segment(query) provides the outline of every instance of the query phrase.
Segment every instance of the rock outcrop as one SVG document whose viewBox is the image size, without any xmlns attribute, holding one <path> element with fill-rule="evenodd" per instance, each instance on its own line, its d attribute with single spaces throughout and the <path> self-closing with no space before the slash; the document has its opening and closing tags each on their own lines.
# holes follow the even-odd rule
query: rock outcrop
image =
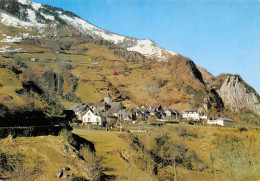
<svg viewBox="0 0 260 181">
<path fill-rule="evenodd" d="M 214 77 L 213 75 L 204 68 L 202 67 L 196 66 L 199 71 L 201 72 L 203 79 L 203 80 L 205 83 L 209 83 Z"/>
<path fill-rule="evenodd" d="M 236 75 L 225 74 L 223 75 L 217 76 L 215 80 L 211 81 L 211 85 L 213 89 L 215 89 L 219 96 L 222 100 L 224 104 L 224 106 L 232 111 L 239 111 L 244 108 L 252 110 L 258 114 L 260 115 L 260 98 L 258 94 L 254 89 L 244 82 L 242 78 L 238 75 Z"/>
</svg>

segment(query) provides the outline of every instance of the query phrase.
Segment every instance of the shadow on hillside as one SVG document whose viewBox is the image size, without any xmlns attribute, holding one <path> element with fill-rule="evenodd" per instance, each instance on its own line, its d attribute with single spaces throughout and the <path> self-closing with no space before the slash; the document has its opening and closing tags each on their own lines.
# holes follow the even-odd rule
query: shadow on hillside
<svg viewBox="0 0 260 181">
<path fill-rule="evenodd" d="M 113 168 L 107 167 L 105 167 L 101 170 L 104 171 L 115 171 L 115 169 Z"/>
<path fill-rule="evenodd" d="M 103 174 L 102 178 L 100 179 L 103 181 L 116 180 L 116 176 L 114 175 L 109 175 Z"/>
<path fill-rule="evenodd" d="M 77 135 L 72 133 L 73 137 L 74 141 L 75 139 L 75 144 L 71 146 L 74 146 L 77 150 L 81 150 L 79 149 L 83 146 L 88 146 L 92 152 L 96 152 L 94 144 L 92 142 L 85 139 Z"/>
</svg>

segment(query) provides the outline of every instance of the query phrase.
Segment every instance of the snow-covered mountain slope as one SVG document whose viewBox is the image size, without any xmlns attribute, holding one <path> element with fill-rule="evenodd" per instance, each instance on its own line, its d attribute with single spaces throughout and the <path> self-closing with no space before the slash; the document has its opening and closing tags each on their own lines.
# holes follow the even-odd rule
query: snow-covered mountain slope
<svg viewBox="0 0 260 181">
<path fill-rule="evenodd" d="M 35 3 L 29 0 L 19 0 L 15 1 L 7 0 L 1 0 L 0 5 L 0 22 L 7 25 L 12 25 L 12 26 L 28 28 L 32 27 L 37 28 L 39 31 L 50 23 L 59 23 L 66 24 L 73 27 L 77 30 L 86 35 L 92 36 L 93 38 L 106 40 L 116 44 L 121 47 L 125 48 L 130 51 L 135 51 L 140 53 L 148 57 L 157 59 L 158 60 L 166 60 L 170 57 L 176 55 L 176 53 L 166 50 L 156 44 L 152 41 L 148 39 L 138 39 L 130 37 L 119 35 L 106 30 L 104 30 L 93 25 L 71 12 L 65 11 L 63 9 L 37 3 Z"/>
</svg>

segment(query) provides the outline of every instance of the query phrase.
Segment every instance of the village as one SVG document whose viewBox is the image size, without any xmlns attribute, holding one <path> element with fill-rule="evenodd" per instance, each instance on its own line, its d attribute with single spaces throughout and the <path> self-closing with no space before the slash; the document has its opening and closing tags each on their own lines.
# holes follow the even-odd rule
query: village
<svg viewBox="0 0 260 181">
<path fill-rule="evenodd" d="M 121 129 L 121 123 L 125 122 L 129 122 L 134 124 L 141 123 L 155 123 L 159 124 L 168 123 L 173 123 L 177 124 L 179 123 L 200 124 L 207 125 L 230 126 L 234 126 L 234 121 L 229 118 L 219 118 L 216 120 L 211 119 L 206 115 L 201 112 L 200 109 L 196 110 L 191 110 L 185 111 L 181 114 L 179 111 L 172 109 L 163 109 L 161 105 L 151 106 L 143 106 L 133 109 L 128 109 L 120 102 L 113 102 L 112 98 L 108 90 L 102 102 L 97 106 L 84 104 L 71 106 L 66 112 L 70 115 L 74 115 L 79 122 L 83 125 L 96 125 L 100 127 L 115 127 L 116 124 L 119 123 Z"/>
</svg>

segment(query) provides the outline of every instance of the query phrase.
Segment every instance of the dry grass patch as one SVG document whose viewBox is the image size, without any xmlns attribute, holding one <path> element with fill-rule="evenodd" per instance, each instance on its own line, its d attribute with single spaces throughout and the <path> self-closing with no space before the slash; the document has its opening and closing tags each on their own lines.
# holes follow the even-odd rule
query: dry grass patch
<svg viewBox="0 0 260 181">
<path fill-rule="evenodd" d="M 73 133 L 74 133 L 94 143 L 97 155 L 103 158 L 103 160 L 101 164 L 104 169 L 104 173 L 108 175 L 125 176 L 127 175 L 126 170 L 127 167 L 128 169 L 127 163 L 122 159 L 120 157 L 118 153 L 123 152 L 128 149 L 128 145 L 127 145 L 122 137 L 125 133 L 106 131 L 93 130 L 83 129 L 75 129 L 74 127 Z"/>
<path fill-rule="evenodd" d="M 12 168 L 10 171 L 4 171 L 2 175 L 13 180 L 55 180 L 61 180 L 56 177 L 57 172 L 59 168 L 68 167 L 71 169 L 67 172 L 70 176 L 74 174 L 74 175 L 83 176 L 87 178 L 87 174 L 79 164 L 78 160 L 71 154 L 77 154 L 70 151 L 67 153 L 63 152 L 65 151 L 64 145 L 68 146 L 65 140 L 60 136 L 48 136 L 30 137 L 26 138 L 22 137 L 15 138 L 15 139 L 9 136 L 7 139 L 0 140 L 1 150 L 8 158 L 7 164 L 10 164 Z M 16 171 L 17 173 L 15 176 L 12 171 Z"/>
</svg>

